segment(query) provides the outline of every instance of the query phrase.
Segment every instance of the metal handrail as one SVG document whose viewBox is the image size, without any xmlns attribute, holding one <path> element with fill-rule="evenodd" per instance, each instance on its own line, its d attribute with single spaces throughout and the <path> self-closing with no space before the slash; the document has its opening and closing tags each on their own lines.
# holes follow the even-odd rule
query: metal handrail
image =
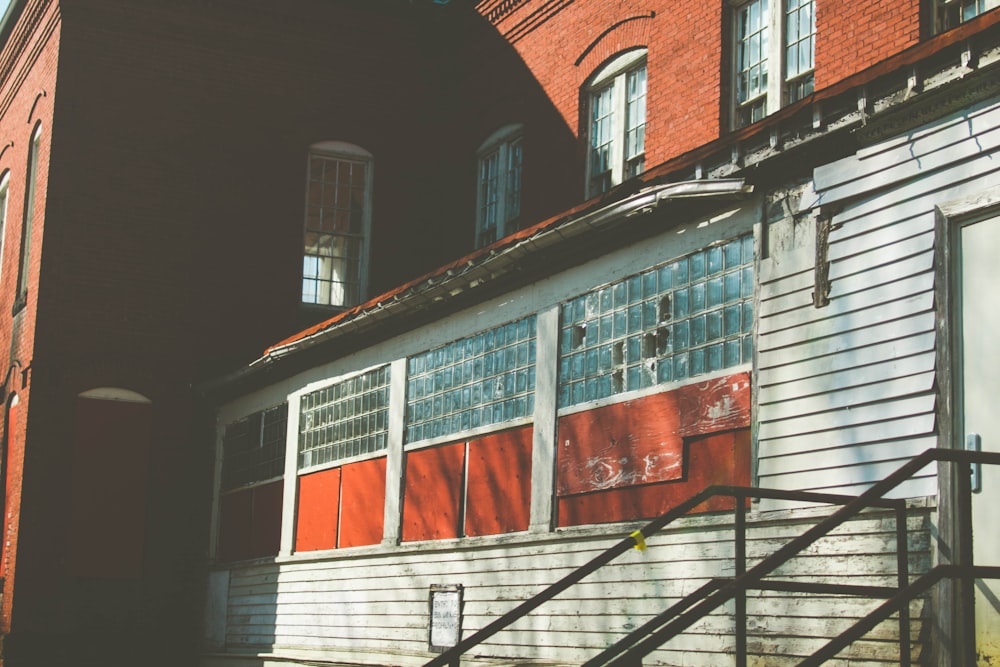
<svg viewBox="0 0 1000 667">
<path fill-rule="evenodd" d="M 854 500 L 853 496 L 802 491 L 766 489 L 727 485 L 715 485 L 706 488 L 631 534 L 602 553 L 496 619 L 428 662 L 422 667 L 458 667 L 461 656 L 471 648 L 480 644 L 622 554 L 644 542 L 645 538 L 651 536 L 711 498 L 720 496 L 742 498 L 736 502 L 737 520 L 745 514 L 745 500 L 752 497 L 803 502 L 843 505 Z M 900 501 L 880 500 L 876 505 L 894 510 Z"/>
<path fill-rule="evenodd" d="M 606 663 L 608 667 L 623 667 L 642 663 L 641 659 L 723 604 L 736 597 L 829 532 L 863 510 L 881 504 L 884 495 L 933 462 L 1000 465 L 1000 453 L 931 448 L 921 453 L 798 537 L 778 549 L 745 573 L 724 584 L 704 597 L 700 603 L 689 608 L 674 619 L 636 644 L 613 661 Z M 968 491 L 968 477 L 959 474 L 960 485 Z M 966 544 L 960 551 L 968 558 L 971 554 L 971 544 Z M 961 529 L 959 533 L 971 540 L 971 529 Z M 906 665 L 909 661 L 909 650 L 901 658 Z M 970 514 L 967 508 L 960 513 Z M 971 576 L 966 572 L 964 578 Z M 965 570 L 972 566 L 968 563 Z"/>
</svg>

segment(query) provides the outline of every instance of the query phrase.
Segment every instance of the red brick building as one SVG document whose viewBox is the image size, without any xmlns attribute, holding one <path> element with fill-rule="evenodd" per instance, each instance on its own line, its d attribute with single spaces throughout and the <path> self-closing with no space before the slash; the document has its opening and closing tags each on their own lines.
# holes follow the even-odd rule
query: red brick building
<svg viewBox="0 0 1000 667">
<path fill-rule="evenodd" d="M 0 249 L 0 346 L 9 351 L 3 394 L 4 527 L 1 622 L 4 664 L 192 664 L 204 633 L 206 664 L 245 660 L 419 660 L 427 655 L 427 586 L 462 580 L 470 629 L 489 621 L 546 575 L 602 548 L 607 525 L 627 529 L 714 481 L 853 493 L 920 446 L 949 447 L 952 394 L 944 382 L 945 333 L 926 346 L 927 324 L 887 324 L 885 340 L 860 342 L 852 287 L 883 284 L 851 267 L 866 238 L 911 260 L 933 210 L 968 212 L 955 201 L 988 201 L 999 19 L 989 0 L 855 4 L 832 0 L 757 0 L 683 7 L 661 0 L 436 0 L 136 3 L 125 0 L 13 0 L 0 27 Z M 576 641 L 542 639 L 536 626 L 484 654 L 577 662 L 633 625 L 633 612 L 607 605 L 614 581 L 542 622 Z M 937 560 L 926 522 L 948 522 L 950 497 L 932 474 L 903 494 L 916 501 L 920 568 Z M 880 313 L 915 307 L 943 284 L 902 263 L 876 304 Z M 939 198 L 883 217 L 917 222 L 900 232 L 865 207 L 886 184 L 919 182 Z M 511 355 L 485 385 L 455 380 L 455 349 L 469 347 L 473 369 L 487 340 Z M 358 400 L 383 401 L 363 425 L 334 411 L 358 381 Z M 672 557 L 625 572 L 621 585 L 659 585 Z M 932 136 L 935 159 L 904 163 L 896 148 Z M 665 275 L 714 262 L 721 268 L 683 275 L 689 310 Z M 695 572 L 712 562 L 694 542 L 675 556 Z M 720 658 L 694 641 L 693 653 L 666 653 L 661 664 Z M 809 365 L 846 350 L 854 365 L 820 371 Z M 912 316 L 952 317 L 940 295 Z M 728 528 L 711 517 L 694 517 L 687 533 Z M 795 524 L 799 515 L 760 515 L 762 526 Z M 613 295 L 633 286 L 649 313 Z M 864 405 L 877 417 L 853 422 L 845 405 Z M 938 193 L 935 177 L 965 187 Z M 714 287 L 736 290 L 709 304 Z M 669 586 L 646 597 L 671 600 Z"/>
</svg>

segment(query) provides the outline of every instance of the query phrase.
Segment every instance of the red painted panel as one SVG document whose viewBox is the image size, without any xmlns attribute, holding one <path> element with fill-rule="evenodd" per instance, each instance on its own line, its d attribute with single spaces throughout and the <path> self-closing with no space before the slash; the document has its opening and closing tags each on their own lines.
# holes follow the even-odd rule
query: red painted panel
<svg viewBox="0 0 1000 667">
<path fill-rule="evenodd" d="M 465 443 L 456 443 L 449 445 L 413 451 L 407 454 L 406 464 L 402 535 L 403 541 L 410 541 L 453 538 L 458 536 L 461 506 L 460 500 L 463 477 Z"/>
<path fill-rule="evenodd" d="M 663 513 L 709 486 L 715 484 L 748 485 L 750 480 L 750 429 L 741 430 L 691 438 L 685 445 L 687 464 L 684 479 L 621 489 L 615 489 L 558 499 L 558 526 L 568 526 L 652 518 Z M 709 512 L 733 509 L 733 500 L 726 498 L 718 498 L 709 501 L 695 509 L 695 512 Z"/>
<path fill-rule="evenodd" d="M 278 553 L 280 545 L 281 521 L 283 498 L 283 482 L 279 481 L 253 488 L 253 509 L 252 524 L 251 557 L 273 556 Z"/>
<path fill-rule="evenodd" d="M 343 466 L 342 481 L 342 505 L 340 535 L 340 547 L 346 547 L 379 544 L 383 536 L 386 477 L 386 458 L 382 457 Z"/>
<path fill-rule="evenodd" d="M 146 496 L 151 428 L 151 406 L 146 403 L 80 398 L 77 402 L 67 542 L 66 573 L 77 576 L 125 579 L 141 577 L 145 537 Z"/>
<path fill-rule="evenodd" d="M 247 489 L 221 496 L 220 501 L 218 557 L 221 561 L 229 561 L 247 558 L 251 551 L 251 536 L 253 500 L 251 490 Z"/>
<path fill-rule="evenodd" d="M 683 437 L 749 426 L 750 410 L 750 389 L 749 374 L 741 373 L 685 386 L 678 389 L 569 415 L 559 420 L 557 495 L 562 496 L 678 479 L 683 471 Z"/>
<path fill-rule="evenodd" d="M 532 428 L 528 427 L 489 435 L 481 439 L 469 442 L 468 483 L 465 528 L 466 535 L 488 535 L 528 530 L 530 515 Z"/>
<path fill-rule="evenodd" d="M 301 476 L 298 481 L 298 502 L 296 516 L 296 528 L 295 551 L 306 551 L 336 548 L 341 482 L 341 468 L 335 468 Z"/>
</svg>

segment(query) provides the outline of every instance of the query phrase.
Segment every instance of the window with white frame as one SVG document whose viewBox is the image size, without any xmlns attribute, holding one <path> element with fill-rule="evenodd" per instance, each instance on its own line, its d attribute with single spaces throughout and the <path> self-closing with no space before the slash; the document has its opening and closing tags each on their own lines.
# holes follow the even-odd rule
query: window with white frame
<svg viewBox="0 0 1000 667">
<path fill-rule="evenodd" d="M 304 395 L 300 401 L 298 465 L 300 469 L 373 453 L 383 450 L 387 447 L 390 366 L 383 366 Z"/>
<path fill-rule="evenodd" d="M 0 179 L 0 276 L 2 276 L 3 266 L 2 262 L 5 243 L 7 210 L 9 181 L 9 171 L 5 171 Z"/>
<path fill-rule="evenodd" d="M 741 127 L 757 122 L 783 105 L 800 100 L 813 92 L 814 80 L 816 24 L 815 0 L 751 0 L 734 7 L 734 127 Z"/>
<path fill-rule="evenodd" d="M 625 180 L 641 173 L 644 169 L 647 83 L 646 49 L 637 49 L 623 54 L 615 58 L 597 72 L 586 89 L 588 108 L 588 124 L 587 195 L 592 196 L 605 192 Z"/>
<path fill-rule="evenodd" d="M 451 343 L 408 359 L 408 373 L 406 427 L 406 441 L 410 443 L 532 416 L 534 408 L 537 321 L 534 315 Z"/>
<path fill-rule="evenodd" d="M 952 28 L 962 23 L 970 20 L 992 9 L 1000 7 L 1000 0 L 935 0 L 933 4 L 934 9 L 933 26 L 935 34 Z"/>
<path fill-rule="evenodd" d="M 753 236 L 747 235 L 698 251 L 575 298 L 562 306 L 560 327 L 558 401 L 560 408 L 692 377 L 752 362 Z"/>
<path fill-rule="evenodd" d="M 523 146 L 521 125 L 508 125 L 494 133 L 478 150 L 477 203 L 477 215 L 475 247 L 482 247 L 514 231 L 516 221 L 520 214 L 521 202 L 521 183 Z"/>
<path fill-rule="evenodd" d="M 310 147 L 308 167 L 302 295 L 303 303 L 330 306 L 350 307 L 361 302 L 366 289 L 368 243 L 371 221 L 371 190 L 373 163 L 371 154 L 359 147 L 341 142 L 323 142 Z"/>
<path fill-rule="evenodd" d="M 260 411 L 227 425 L 223 434 L 222 490 L 228 490 L 279 477 L 283 474 L 284 470 L 287 412 L 287 403 Z"/>
</svg>

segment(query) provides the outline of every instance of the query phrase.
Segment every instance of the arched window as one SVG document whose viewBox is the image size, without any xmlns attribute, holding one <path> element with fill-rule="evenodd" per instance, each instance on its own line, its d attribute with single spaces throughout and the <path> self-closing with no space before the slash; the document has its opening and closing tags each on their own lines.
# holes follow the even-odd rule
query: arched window
<svg viewBox="0 0 1000 667">
<path fill-rule="evenodd" d="M 522 145 L 522 125 L 512 123 L 497 130 L 482 144 L 477 152 L 478 159 L 477 194 L 477 217 L 475 247 L 482 247 L 512 232 L 516 227 L 515 223 L 520 214 L 521 201 Z"/>
<path fill-rule="evenodd" d="M 2 176 L 0 176 L 0 276 L 2 276 L 3 268 L 3 252 L 5 245 L 6 226 L 9 183 L 9 170 L 5 170 Z"/>
<path fill-rule="evenodd" d="M 636 49 L 624 53 L 614 58 L 596 72 L 585 90 L 585 97 L 588 108 L 589 135 L 587 169 L 587 196 L 593 196 L 607 191 L 624 180 L 640 174 L 644 168 L 646 110 L 646 49 Z"/>
<path fill-rule="evenodd" d="M 353 144 L 329 141 L 315 144 L 310 147 L 308 164 L 302 295 L 302 302 L 327 306 L 349 307 L 358 304 L 364 298 L 367 284 L 367 268 L 371 218 L 371 192 L 373 161 L 371 153 Z"/>
<path fill-rule="evenodd" d="M 41 132 L 41 123 L 36 126 L 32 135 L 27 166 L 27 182 L 21 236 L 20 264 L 19 269 L 16 306 L 23 306 L 27 296 L 29 277 L 31 241 L 38 170 L 39 152 Z"/>
</svg>

